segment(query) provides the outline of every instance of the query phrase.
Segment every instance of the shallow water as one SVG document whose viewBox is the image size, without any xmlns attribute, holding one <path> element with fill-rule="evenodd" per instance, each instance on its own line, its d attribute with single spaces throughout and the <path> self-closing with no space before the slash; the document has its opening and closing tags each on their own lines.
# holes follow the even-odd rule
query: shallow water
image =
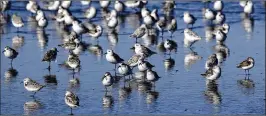
<svg viewBox="0 0 266 116">
<path fill-rule="evenodd" d="M 146 114 L 150 113 L 155 114 L 265 114 L 265 8 L 261 2 L 255 2 L 255 12 L 253 15 L 253 24 L 250 28 L 250 19 L 242 20 L 240 14 L 242 10 L 237 2 L 229 2 L 225 3 L 224 12 L 227 18 L 226 22 L 230 24 L 230 31 L 224 44 L 230 49 L 230 54 L 221 65 L 222 71 L 222 75 L 217 82 L 217 86 L 208 83 L 199 75 L 205 71 L 204 67 L 206 59 L 215 52 L 212 47 L 216 45 L 215 40 L 207 41 L 204 39 L 194 44 L 192 50 L 203 58 L 187 66 L 184 60 L 187 55 L 193 51 L 183 47 L 183 35 L 181 32 L 185 27 L 183 20 L 180 16 L 185 11 L 191 11 L 198 19 L 193 30 L 203 37 L 205 36 L 205 30 L 202 18 L 202 12 L 203 4 L 199 2 L 181 3 L 177 2 L 177 7 L 174 13 L 178 24 L 178 31 L 174 33 L 173 38 L 178 44 L 178 53 L 172 53 L 171 57 L 175 62 L 175 67 L 167 72 L 162 61 L 170 57 L 160 52 L 155 45 L 152 44 L 148 47 L 159 54 L 151 56 L 148 60 L 155 66 L 154 71 L 156 71 L 161 78 L 157 81 L 155 91 L 159 95 L 154 97 L 154 94 L 138 90 L 133 82 L 131 84 L 133 88 L 131 93 L 123 99 L 119 95 L 119 90 L 124 86 L 122 81 L 118 84 L 114 85 L 108 95 L 112 97 L 113 103 L 109 108 L 105 108 L 102 104 L 105 93 L 101 82 L 101 78 L 107 70 L 114 75 L 114 66 L 106 61 L 104 55 L 99 57 L 87 51 L 81 54 L 80 57 L 82 68 L 80 72 L 75 74 L 74 77 L 80 79 L 80 86 L 70 86 L 69 80 L 72 79 L 72 72 L 58 65 L 66 60 L 68 55 L 68 51 L 58 47 L 59 52 L 57 57 L 57 61 L 52 63 L 52 69 L 49 75 L 55 75 L 56 77 L 49 80 L 46 78 L 49 73 L 46 69 L 49 63 L 40 62 L 45 52 L 61 43 L 61 39 L 57 32 L 55 22 L 56 21 L 50 20 L 45 32 L 48 36 L 48 42 L 37 38 L 36 30 L 29 18 L 31 14 L 23 8 L 27 2 L 14 2 L 11 9 L 8 14 L 18 13 L 26 22 L 24 27 L 20 29 L 19 35 L 24 37 L 24 44 L 20 45 L 12 45 L 12 38 L 16 36 L 16 29 L 9 23 L 0 27 L 5 33 L 0 35 L 1 41 L 1 52 L 6 45 L 16 47 L 19 54 L 13 63 L 13 67 L 17 72 L 17 76 L 9 78 L 5 75 L 11 67 L 10 60 L 1 55 L 1 114 L 69 114 L 70 110 L 64 101 L 64 95 L 66 90 L 72 90 L 79 96 L 80 102 L 80 107 L 73 110 L 73 114 Z M 102 48 L 104 53 L 110 47 L 124 59 L 127 60 L 131 57 L 133 53 L 130 49 L 136 40 L 128 38 L 130 34 L 142 23 L 136 14 L 124 14 L 120 21 L 121 25 L 118 26 L 118 40 L 113 39 L 115 36 L 109 36 L 109 41 L 106 30 L 99 39 L 99 44 Z M 27 76 L 47 86 L 37 93 L 35 98 L 30 97 L 31 93 L 26 91 L 20 82 Z M 236 68 L 237 64 L 249 56 L 253 57 L 256 63 L 254 68 L 250 72 L 250 81 L 245 81 L 244 71 Z M 81 7 L 80 2 L 74 2 L 70 8 L 71 13 L 84 22 L 86 21 L 80 11 L 89 7 Z M 155 8 L 160 8 L 161 3 L 155 2 L 150 2 L 147 7 L 150 9 Z M 33 101 L 38 108 L 32 109 L 24 106 L 25 102 Z M 88 43 L 97 44 L 88 35 L 83 35 L 83 41 Z M 100 19 L 101 14 L 99 9 L 97 16 L 92 22 L 98 24 L 104 24 Z M 99 8 L 97 1 L 91 4 Z M 164 38 L 168 39 L 170 34 L 166 33 Z M 52 12 L 45 11 L 47 17 Z M 128 9 L 127 12 L 135 12 Z M 158 38 L 158 42 L 161 42 L 161 38 Z M 158 14 L 162 15 L 160 9 Z"/>
</svg>

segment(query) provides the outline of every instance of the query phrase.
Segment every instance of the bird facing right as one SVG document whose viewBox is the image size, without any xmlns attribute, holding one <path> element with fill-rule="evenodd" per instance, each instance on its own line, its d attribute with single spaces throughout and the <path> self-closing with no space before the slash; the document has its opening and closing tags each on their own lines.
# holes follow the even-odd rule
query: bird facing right
<svg viewBox="0 0 266 116">
<path fill-rule="evenodd" d="M 248 72 L 248 76 L 249 74 L 249 70 L 254 67 L 255 63 L 255 61 L 252 57 L 248 57 L 248 58 L 237 65 L 237 68 L 241 68 L 241 69 L 245 70 L 245 75 L 246 73 L 247 70 Z"/>
</svg>

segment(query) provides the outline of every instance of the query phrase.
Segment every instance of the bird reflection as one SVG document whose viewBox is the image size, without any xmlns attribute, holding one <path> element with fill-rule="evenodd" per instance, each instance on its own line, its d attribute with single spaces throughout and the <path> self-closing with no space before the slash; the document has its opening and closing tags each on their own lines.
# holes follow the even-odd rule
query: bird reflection
<svg viewBox="0 0 266 116">
<path fill-rule="evenodd" d="M 50 70 L 49 69 L 49 74 L 43 76 L 45 80 L 45 83 L 48 84 L 53 84 L 57 85 L 57 82 L 56 75 L 52 75 Z"/>
<path fill-rule="evenodd" d="M 245 94 L 249 95 L 250 94 L 254 94 L 255 90 L 254 89 L 255 85 L 254 81 L 249 78 L 250 75 L 245 75 L 245 78 L 240 80 L 237 80 L 237 83 L 241 91 Z"/>
<path fill-rule="evenodd" d="M 130 84 L 129 82 L 127 87 L 126 84 L 126 82 L 124 82 L 124 86 L 119 89 L 119 100 L 123 100 L 129 96 L 129 95 L 132 91 Z"/>
<path fill-rule="evenodd" d="M 216 105 L 220 104 L 222 100 L 221 97 L 220 93 L 218 92 L 218 88 L 216 82 L 217 81 L 214 81 L 206 80 L 206 89 L 204 93 L 208 101 L 209 101 L 213 104 Z"/>
<path fill-rule="evenodd" d="M 205 33 L 206 41 L 208 42 L 214 38 L 214 33 L 213 35 L 214 31 L 214 27 L 211 25 L 212 26 L 209 25 L 207 26 L 205 26 Z"/>
<path fill-rule="evenodd" d="M 79 78 L 75 77 L 69 80 L 69 87 L 72 89 L 79 88 L 80 86 L 80 82 Z"/>
<path fill-rule="evenodd" d="M 220 43 L 216 45 L 213 47 L 213 48 L 215 52 L 216 56 L 218 60 L 218 65 L 219 65 L 226 60 L 227 56 L 228 58 L 230 54 L 230 50 L 224 43 Z"/>
<path fill-rule="evenodd" d="M 189 70 L 192 65 L 196 63 L 196 61 L 200 60 L 203 58 L 196 53 L 198 52 L 195 52 L 191 49 L 190 48 L 191 52 L 185 55 L 184 61 L 184 65 L 187 71 L 188 70 Z"/>
<path fill-rule="evenodd" d="M 145 81 L 143 82 L 138 83 L 138 87 L 137 85 L 138 91 L 143 92 L 150 90 L 151 90 L 152 86 L 152 84 L 148 82 Z"/>
<path fill-rule="evenodd" d="M 24 103 L 24 113 L 27 115 L 31 114 L 30 113 L 35 111 L 41 109 L 43 105 L 42 104 L 41 102 L 35 99 L 32 101 L 28 101 Z"/>
<path fill-rule="evenodd" d="M 167 71 L 171 71 L 175 65 L 175 60 L 170 57 L 170 58 L 164 60 L 164 66 L 166 70 Z"/>
<path fill-rule="evenodd" d="M 158 51 L 162 53 L 165 53 L 166 51 L 165 47 L 164 46 L 164 42 L 163 41 L 159 43 L 158 42 L 157 49 Z"/>
<path fill-rule="evenodd" d="M 37 32 L 37 38 L 39 43 L 39 47 L 42 49 L 45 49 L 47 47 L 48 39 L 47 35 L 44 30 L 40 30 L 38 31 Z"/>
<path fill-rule="evenodd" d="M 12 47 L 16 50 L 17 50 L 24 45 L 24 36 L 17 36 L 19 35 L 15 36 L 12 38 Z"/>
<path fill-rule="evenodd" d="M 89 45 L 87 49 L 88 49 L 89 52 L 97 56 L 102 56 L 103 52 L 103 50 L 101 46 L 99 45 Z"/>
<path fill-rule="evenodd" d="M 32 31 L 34 31 L 37 27 L 38 24 L 34 16 L 30 16 L 28 17 L 28 21 L 29 29 Z"/>
<path fill-rule="evenodd" d="M 148 91 L 147 94 L 146 98 L 146 102 L 149 104 L 154 102 L 158 97 L 159 96 L 159 92 L 153 91 Z"/>
<path fill-rule="evenodd" d="M 135 72 L 134 75 L 135 81 L 138 83 L 144 82 L 145 80 L 145 73 L 142 71 L 137 71 L 139 72 Z"/>
<path fill-rule="evenodd" d="M 102 103 L 104 108 L 111 108 L 113 105 L 113 101 L 114 101 L 112 96 L 110 95 L 105 94 L 102 99 Z"/>
<path fill-rule="evenodd" d="M 241 14 L 241 16 L 243 20 L 242 19 L 242 24 L 244 28 L 247 33 L 252 33 L 254 28 L 254 18 L 246 15 L 245 14 Z"/>
<path fill-rule="evenodd" d="M 108 31 L 108 33 L 107 38 L 109 42 L 112 47 L 115 47 L 118 42 L 118 33 L 115 31 Z"/>
<path fill-rule="evenodd" d="M 5 73 L 5 75 L 4 75 L 6 80 L 4 80 L 9 82 L 12 78 L 14 78 L 18 75 L 18 71 L 12 67 L 8 69 Z"/>
</svg>

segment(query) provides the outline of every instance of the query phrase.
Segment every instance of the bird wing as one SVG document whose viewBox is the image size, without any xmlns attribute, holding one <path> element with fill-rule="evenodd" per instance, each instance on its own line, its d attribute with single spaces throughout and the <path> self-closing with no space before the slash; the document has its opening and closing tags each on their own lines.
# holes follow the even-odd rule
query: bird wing
<svg viewBox="0 0 266 116">
<path fill-rule="evenodd" d="M 123 59 L 119 57 L 116 53 L 113 53 L 113 54 L 116 60 L 117 59 L 118 59 L 118 63 L 119 62 L 125 61 Z"/>
<path fill-rule="evenodd" d="M 237 68 L 241 68 L 241 67 L 250 65 L 252 63 L 250 61 L 246 60 L 242 61 L 237 67 Z"/>
</svg>

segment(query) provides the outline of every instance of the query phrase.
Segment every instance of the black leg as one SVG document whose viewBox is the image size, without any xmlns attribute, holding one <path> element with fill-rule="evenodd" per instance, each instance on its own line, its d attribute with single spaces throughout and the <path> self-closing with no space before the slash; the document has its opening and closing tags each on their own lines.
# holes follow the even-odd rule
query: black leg
<svg viewBox="0 0 266 116">
<path fill-rule="evenodd" d="M 246 69 L 245 71 L 245 76 L 246 74 Z"/>
<path fill-rule="evenodd" d="M 71 110 L 71 114 L 69 115 L 73 115 L 71 106 L 70 108 Z"/>
<path fill-rule="evenodd" d="M 49 65 L 47 69 L 50 71 L 51 67 L 51 62 L 49 60 Z"/>
<path fill-rule="evenodd" d="M 135 43 L 137 43 L 137 38 L 135 38 Z"/>
<path fill-rule="evenodd" d="M 248 68 L 247 72 L 248 70 L 248 75 L 250 75 L 249 70 Z"/>
</svg>

